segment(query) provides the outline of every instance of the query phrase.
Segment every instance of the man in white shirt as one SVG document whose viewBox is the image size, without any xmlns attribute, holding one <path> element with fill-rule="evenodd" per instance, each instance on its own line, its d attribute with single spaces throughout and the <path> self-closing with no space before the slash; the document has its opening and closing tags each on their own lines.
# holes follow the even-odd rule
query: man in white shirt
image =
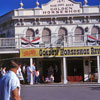
<svg viewBox="0 0 100 100">
<path fill-rule="evenodd" d="M 10 69 L 6 75 L 1 77 L 0 80 L 0 100 L 21 100 L 20 95 L 20 83 L 18 78 L 16 74 L 19 67 L 14 61 L 11 61 L 11 64 Z"/>
</svg>

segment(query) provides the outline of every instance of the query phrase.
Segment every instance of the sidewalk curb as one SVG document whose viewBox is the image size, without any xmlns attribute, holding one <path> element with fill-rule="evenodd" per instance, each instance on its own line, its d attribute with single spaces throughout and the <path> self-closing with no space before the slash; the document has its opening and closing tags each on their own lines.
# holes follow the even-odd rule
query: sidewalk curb
<svg viewBox="0 0 100 100">
<path fill-rule="evenodd" d="M 100 86 L 100 84 L 36 84 L 32 85 L 21 85 L 24 87 L 66 87 L 79 86 L 96 86 L 94 87 L 99 86 Z"/>
</svg>

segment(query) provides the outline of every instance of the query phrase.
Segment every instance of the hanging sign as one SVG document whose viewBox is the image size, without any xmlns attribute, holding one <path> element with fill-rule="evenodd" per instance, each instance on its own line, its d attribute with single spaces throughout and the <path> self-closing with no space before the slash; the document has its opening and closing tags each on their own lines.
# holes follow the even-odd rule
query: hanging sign
<svg viewBox="0 0 100 100">
<path fill-rule="evenodd" d="M 36 58 L 40 58 L 43 57 L 41 58 L 46 57 L 65 57 L 63 56 L 67 57 L 71 57 L 84 56 L 93 56 L 100 55 L 100 47 L 98 46 L 94 47 L 76 47 L 62 48 L 38 48 L 34 49 L 36 48 L 30 49 L 20 49 L 20 57 L 23 58 L 30 58 L 31 57 Z"/>
</svg>

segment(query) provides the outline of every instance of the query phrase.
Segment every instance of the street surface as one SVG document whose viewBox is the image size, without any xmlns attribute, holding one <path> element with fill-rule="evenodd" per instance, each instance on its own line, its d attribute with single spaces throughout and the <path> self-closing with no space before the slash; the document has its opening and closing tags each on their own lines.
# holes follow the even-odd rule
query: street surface
<svg viewBox="0 0 100 100">
<path fill-rule="evenodd" d="M 66 86 L 39 86 L 41 85 L 37 86 L 23 85 L 21 87 L 21 96 L 22 100 L 100 100 L 100 85 L 98 86 L 77 86 L 79 85 L 73 86 L 74 85 L 70 86 L 72 85 Z"/>
</svg>

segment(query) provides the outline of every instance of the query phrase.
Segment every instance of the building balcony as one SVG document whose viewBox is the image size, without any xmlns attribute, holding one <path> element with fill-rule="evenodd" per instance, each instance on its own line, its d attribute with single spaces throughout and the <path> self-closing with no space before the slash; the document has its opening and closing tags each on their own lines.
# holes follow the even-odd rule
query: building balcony
<svg viewBox="0 0 100 100">
<path fill-rule="evenodd" d="M 78 35 L 80 36 L 53 36 L 37 37 L 33 38 L 35 37 L 26 37 L 18 35 L 19 36 L 17 36 L 10 38 L 0 38 L 0 49 L 8 49 L 6 48 L 10 49 L 14 49 L 29 48 L 49 48 L 64 47 L 78 47 L 89 46 L 93 45 L 95 46 L 99 44 L 99 38 L 98 40 L 91 36 L 90 37 L 88 36 Z"/>
</svg>

